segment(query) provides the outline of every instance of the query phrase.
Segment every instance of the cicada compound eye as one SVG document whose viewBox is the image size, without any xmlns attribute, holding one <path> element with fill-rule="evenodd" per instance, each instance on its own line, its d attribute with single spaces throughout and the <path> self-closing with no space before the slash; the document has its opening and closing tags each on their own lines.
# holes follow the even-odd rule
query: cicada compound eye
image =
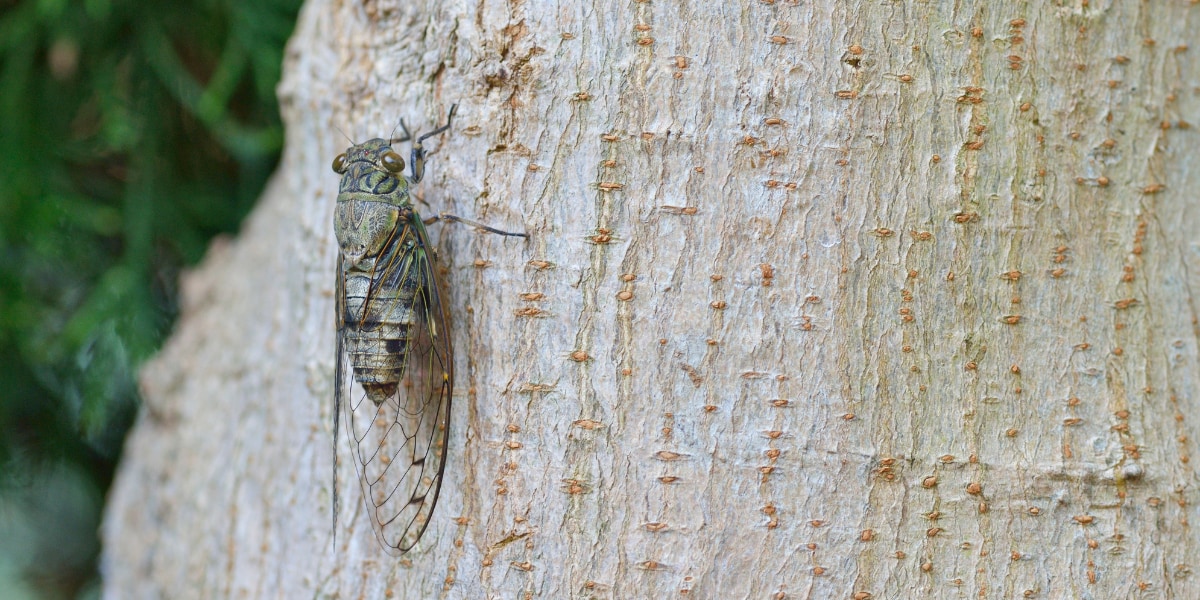
<svg viewBox="0 0 1200 600">
<path fill-rule="evenodd" d="M 400 173 L 404 168 L 404 161 L 398 154 L 393 151 L 389 150 L 382 155 L 380 159 L 382 166 L 391 173 Z"/>
<path fill-rule="evenodd" d="M 339 174 L 343 174 L 346 168 L 345 162 L 348 156 L 343 152 L 335 157 L 332 163 L 332 167 L 333 171 Z"/>
</svg>

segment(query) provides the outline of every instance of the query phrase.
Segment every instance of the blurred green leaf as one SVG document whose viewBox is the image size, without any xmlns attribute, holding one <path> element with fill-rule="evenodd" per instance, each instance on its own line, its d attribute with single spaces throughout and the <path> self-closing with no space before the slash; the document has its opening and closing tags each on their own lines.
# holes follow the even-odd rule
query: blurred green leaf
<svg viewBox="0 0 1200 600">
<path fill-rule="evenodd" d="M 300 0 L 181 0 L 173 3 L 126 0 L 0 0 L 0 382 L 0 503 L 53 473 L 82 473 L 76 485 L 97 514 L 137 403 L 135 376 L 138 366 L 158 348 L 176 314 L 175 281 L 180 269 L 199 260 L 213 235 L 235 231 L 263 187 L 283 142 L 275 95 L 285 45 L 299 8 Z M 35 576 L 26 587 L 49 599 L 95 594 L 96 524 L 67 522 L 87 556 L 54 556 L 55 544 L 48 544 L 47 570 L 59 569 L 68 585 L 47 585 Z"/>
</svg>

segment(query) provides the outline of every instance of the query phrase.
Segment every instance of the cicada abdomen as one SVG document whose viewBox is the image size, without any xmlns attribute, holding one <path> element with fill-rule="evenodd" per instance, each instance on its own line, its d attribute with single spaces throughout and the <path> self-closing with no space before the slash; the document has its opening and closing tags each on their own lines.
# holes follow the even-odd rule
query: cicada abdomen
<svg viewBox="0 0 1200 600">
<path fill-rule="evenodd" d="M 344 267 L 344 306 L 341 321 L 352 325 L 344 328 L 344 348 L 349 358 L 355 381 L 362 386 L 368 399 L 378 406 L 394 395 L 404 373 L 412 332 L 421 324 L 414 311 L 417 296 L 431 283 L 422 280 L 420 269 L 413 269 L 411 264 L 402 264 L 400 269 L 385 269 L 375 272 L 373 263 L 377 261 L 387 263 L 393 260 L 411 263 L 416 257 L 413 248 L 387 248 L 387 254 L 368 260 L 366 265 L 359 263 Z"/>
<path fill-rule="evenodd" d="M 391 555 L 406 552 L 415 545 L 428 525 L 441 489 L 449 435 L 453 374 L 453 355 L 445 311 L 433 266 L 434 256 L 423 222 L 412 207 L 409 188 L 421 179 L 425 154 L 420 142 L 449 128 L 448 124 L 417 139 L 412 152 L 412 175 L 404 177 L 404 161 L 392 149 L 388 140 L 375 139 L 353 146 L 334 160 L 333 169 L 342 176 L 335 212 L 335 230 L 339 247 L 336 299 L 338 356 L 335 389 L 335 457 L 339 412 L 344 414 L 353 458 L 371 524 L 379 541 Z M 444 213 L 429 221 L 442 219 L 472 223 Z M 524 236 L 473 224 L 487 230 L 506 235 Z M 335 465 L 334 526 L 337 514 Z"/>
</svg>

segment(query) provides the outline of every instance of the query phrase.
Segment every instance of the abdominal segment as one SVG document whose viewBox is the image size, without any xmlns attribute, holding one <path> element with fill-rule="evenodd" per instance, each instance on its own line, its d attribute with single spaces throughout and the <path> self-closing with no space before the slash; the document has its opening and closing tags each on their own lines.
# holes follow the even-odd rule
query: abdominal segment
<svg viewBox="0 0 1200 600">
<path fill-rule="evenodd" d="M 393 271 L 393 281 L 384 281 L 384 276 L 352 267 L 345 272 L 344 335 L 345 348 L 356 381 L 361 384 L 369 399 L 377 405 L 394 395 L 405 374 L 405 368 L 414 322 L 414 297 L 420 284 L 418 271 L 403 266 Z M 402 261 L 411 259 L 397 258 Z"/>
</svg>

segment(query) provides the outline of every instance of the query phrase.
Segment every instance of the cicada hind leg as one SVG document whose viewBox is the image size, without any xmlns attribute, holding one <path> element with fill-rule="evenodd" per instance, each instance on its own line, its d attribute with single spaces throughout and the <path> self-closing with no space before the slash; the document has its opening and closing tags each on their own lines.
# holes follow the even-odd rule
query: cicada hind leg
<svg viewBox="0 0 1200 600">
<path fill-rule="evenodd" d="M 519 237 L 527 238 L 529 236 L 525 233 L 509 232 L 488 226 L 475 221 L 444 212 L 424 220 L 424 225 L 429 225 L 439 221 L 453 222 L 460 223 L 471 226 L 484 231 L 504 236 Z"/>
</svg>

